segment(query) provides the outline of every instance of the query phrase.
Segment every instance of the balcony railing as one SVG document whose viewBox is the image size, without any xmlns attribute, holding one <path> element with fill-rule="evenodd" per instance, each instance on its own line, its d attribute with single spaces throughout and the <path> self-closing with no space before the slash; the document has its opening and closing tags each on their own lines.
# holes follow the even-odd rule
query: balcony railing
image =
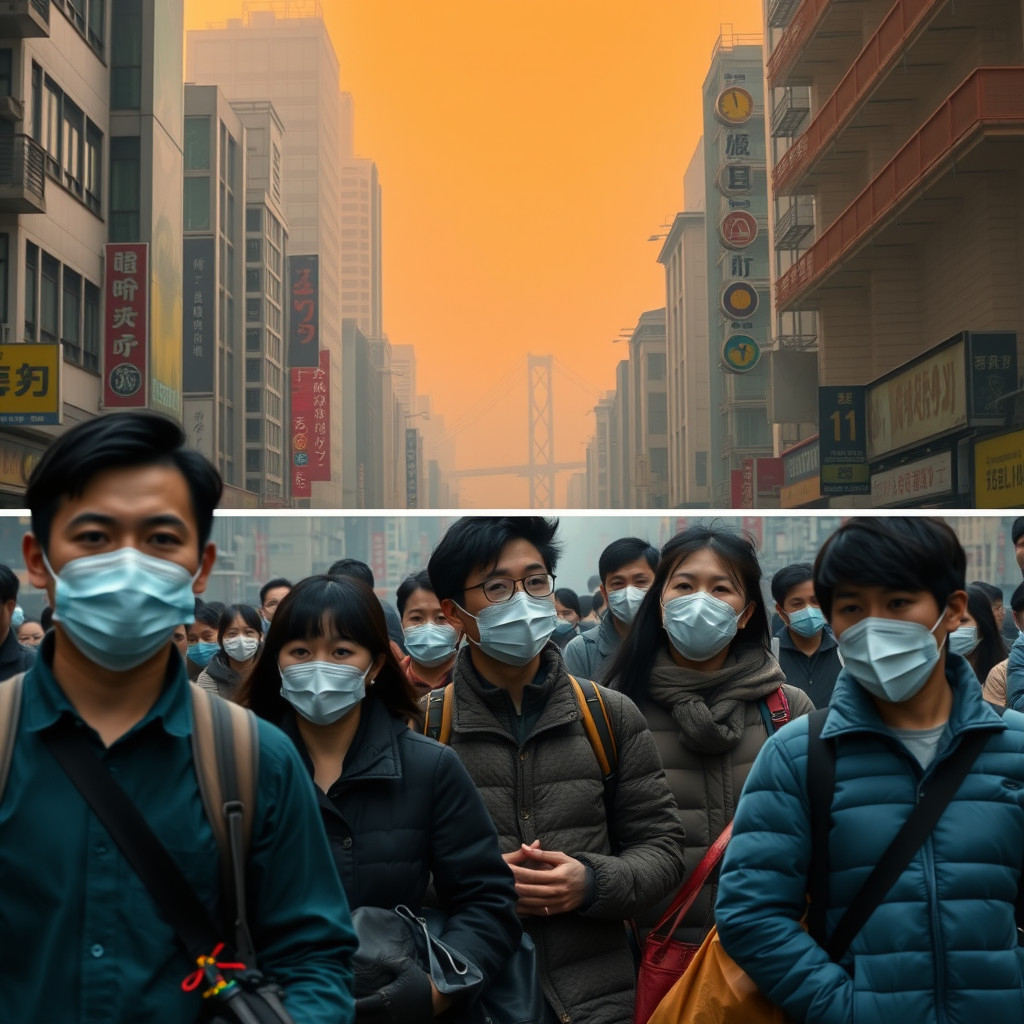
<svg viewBox="0 0 1024 1024">
<path fill-rule="evenodd" d="M 773 172 L 773 188 L 776 193 L 785 192 L 798 183 L 877 85 L 881 76 L 889 71 L 909 41 L 944 5 L 944 0 L 897 0 L 837 87 L 823 104 L 799 141 L 781 157 Z"/>
<path fill-rule="evenodd" d="M 822 16 L 835 0 L 801 0 L 785 32 L 768 61 L 767 76 L 770 87 L 778 85 L 791 68 L 800 52 L 811 38 Z"/>
<path fill-rule="evenodd" d="M 846 259 L 886 222 L 911 194 L 963 148 L 972 143 L 977 134 L 991 128 L 1024 130 L 1024 67 L 979 68 L 963 82 L 801 258 L 778 282 L 776 294 L 779 309 L 791 308 L 798 297 L 820 281 L 841 261 Z"/>
<path fill-rule="evenodd" d="M 793 198 L 788 209 L 778 217 L 775 228 L 775 250 L 795 250 L 801 247 L 801 243 L 814 228 L 814 204 L 812 196 L 798 196 Z"/>
<path fill-rule="evenodd" d="M 11 213 L 45 213 L 45 192 L 44 151 L 38 143 L 26 135 L 0 135 L 0 211 Z"/>
<path fill-rule="evenodd" d="M 49 36 L 50 0 L 0 0 L 0 38 L 37 38 Z"/>
<path fill-rule="evenodd" d="M 773 0 L 769 7 L 768 18 L 768 25 L 773 28 L 785 28 L 790 22 L 796 9 L 799 5 L 800 0 Z"/>
<path fill-rule="evenodd" d="M 771 128 L 773 138 L 791 138 L 798 134 L 800 128 L 810 113 L 810 88 L 805 86 L 786 87 L 783 95 L 772 111 Z"/>
</svg>

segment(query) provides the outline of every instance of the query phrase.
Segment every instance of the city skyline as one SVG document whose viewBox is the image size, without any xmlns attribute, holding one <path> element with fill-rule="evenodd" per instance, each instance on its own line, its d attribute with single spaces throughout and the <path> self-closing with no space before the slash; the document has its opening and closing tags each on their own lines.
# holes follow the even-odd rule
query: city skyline
<svg viewBox="0 0 1024 1024">
<path fill-rule="evenodd" d="M 682 207 L 682 174 L 701 134 L 700 87 L 722 24 L 719 10 L 657 0 L 635 10 L 619 3 L 562 4 L 550 9 L 533 2 L 505 8 L 454 0 L 424 8 L 386 0 L 371 5 L 323 4 L 322 13 L 340 61 L 340 87 L 355 97 L 355 154 L 376 160 L 383 189 L 383 326 L 393 343 L 416 346 L 421 389 L 453 424 L 500 380 L 526 366 L 527 353 L 552 353 L 591 388 L 555 374 L 555 461 L 581 461 L 593 426 L 594 393 L 614 386 L 615 366 L 623 352 L 611 340 L 645 310 L 663 306 L 663 275 L 651 236 Z M 459 468 L 524 463 L 528 455 L 526 385 L 497 399 L 490 414 L 458 436 Z M 526 506 L 530 498 L 526 479 L 492 477 L 460 481 L 462 500 L 466 506 Z M 243 16 L 243 0 L 185 1 L 187 31 Z M 733 33 L 760 33 L 760 3 L 746 1 L 729 8 Z M 565 501 L 564 477 L 555 502 Z"/>
</svg>

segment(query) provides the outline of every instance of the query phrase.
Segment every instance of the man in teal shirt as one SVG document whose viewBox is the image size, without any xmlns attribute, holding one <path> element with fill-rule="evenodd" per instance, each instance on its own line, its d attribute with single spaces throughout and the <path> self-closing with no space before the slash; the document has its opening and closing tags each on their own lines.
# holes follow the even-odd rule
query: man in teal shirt
<svg viewBox="0 0 1024 1024">
<path fill-rule="evenodd" d="M 187 670 L 172 642 L 172 629 L 204 587 L 216 554 L 209 536 L 222 481 L 200 454 L 186 450 L 180 427 L 151 414 L 114 414 L 79 425 L 55 441 L 36 468 L 27 490 L 33 529 L 23 542 L 29 580 L 49 595 L 55 624 L 26 680 L 9 776 L 0 806 L 0 1021 L 94 1024 L 192 1024 L 205 1008 L 200 992 L 181 989 L 194 967 L 137 875 L 43 742 L 48 729 L 69 718 L 88 736 L 103 764 L 127 793 L 218 921 L 223 907 L 217 844 L 204 812 L 191 750 L 192 714 Z M 288 738 L 261 720 L 259 727 L 259 777 L 247 881 L 249 920 L 259 967 L 285 990 L 285 1005 L 298 1024 L 349 1024 L 353 1018 L 350 962 L 355 942 L 344 893 L 337 876 L 307 774 Z"/>
</svg>

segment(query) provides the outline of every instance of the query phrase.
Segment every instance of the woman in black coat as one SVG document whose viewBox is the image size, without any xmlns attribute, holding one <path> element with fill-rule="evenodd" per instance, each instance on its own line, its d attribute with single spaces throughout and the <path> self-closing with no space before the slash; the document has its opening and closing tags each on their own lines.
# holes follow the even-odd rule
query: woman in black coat
<svg viewBox="0 0 1024 1024">
<path fill-rule="evenodd" d="M 432 880 L 438 905 L 449 915 L 441 939 L 477 965 L 487 980 L 494 976 L 521 942 L 513 876 L 501 858 L 496 831 L 475 786 L 456 753 L 407 728 L 419 714 L 412 692 L 392 653 L 382 606 L 371 590 L 355 578 L 314 576 L 300 582 L 281 602 L 272 621 L 263 652 L 238 700 L 291 735 L 315 784 L 323 819 L 350 906 L 394 907 L 403 904 L 418 912 Z M 451 1008 L 423 972 L 410 963 L 385 994 L 358 999 L 356 1021 L 426 1022 Z"/>
</svg>

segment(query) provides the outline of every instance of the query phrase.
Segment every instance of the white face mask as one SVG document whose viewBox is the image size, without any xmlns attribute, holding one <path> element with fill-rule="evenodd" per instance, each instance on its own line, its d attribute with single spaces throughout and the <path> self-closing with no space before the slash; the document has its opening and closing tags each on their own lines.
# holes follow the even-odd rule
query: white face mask
<svg viewBox="0 0 1024 1024">
<path fill-rule="evenodd" d="M 642 602 L 648 591 L 644 589 L 632 585 L 608 593 L 608 606 L 613 616 L 625 625 L 630 625 L 633 621 Z"/>
<path fill-rule="evenodd" d="M 291 704 L 300 715 L 316 725 L 328 725 L 340 719 L 364 698 L 366 687 L 366 678 L 372 665 L 363 672 L 353 665 L 316 661 L 293 664 L 280 669 L 282 680 L 281 696 Z"/>
<path fill-rule="evenodd" d="M 514 666 L 525 666 L 543 649 L 556 628 L 557 615 L 552 598 L 534 598 L 519 590 L 508 602 L 488 605 L 476 617 L 461 609 L 470 618 L 474 618 L 478 625 L 480 639 L 476 646 L 496 660 Z"/>
<path fill-rule="evenodd" d="M 703 662 L 712 658 L 726 647 L 737 633 L 740 614 L 727 603 L 703 591 L 699 591 L 674 598 L 663 605 L 663 619 L 664 627 L 674 648 L 686 659 L 696 662 Z"/>
<path fill-rule="evenodd" d="M 259 647 L 259 639 L 243 636 L 239 636 L 223 640 L 223 647 L 226 654 L 237 661 L 243 662 L 252 658 L 256 653 Z"/>
</svg>

